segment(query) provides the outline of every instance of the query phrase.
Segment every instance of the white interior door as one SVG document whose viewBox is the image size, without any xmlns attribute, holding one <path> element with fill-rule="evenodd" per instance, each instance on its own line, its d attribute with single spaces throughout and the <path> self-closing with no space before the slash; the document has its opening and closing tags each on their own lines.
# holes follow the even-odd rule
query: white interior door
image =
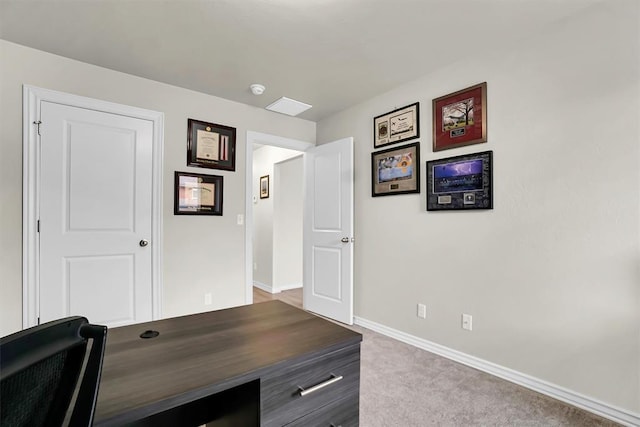
<svg viewBox="0 0 640 427">
<path fill-rule="evenodd" d="M 83 315 L 93 323 L 115 326 L 152 320 L 152 253 L 151 249 L 153 121 L 43 101 L 41 107 L 40 183 L 39 284 L 39 316 L 41 322 L 71 315 Z"/>
<path fill-rule="evenodd" d="M 347 324 L 353 324 L 353 148 L 353 138 L 347 138 L 312 148 L 305 152 L 305 179 L 304 236 L 304 271 L 303 304 L 305 309 Z"/>
</svg>

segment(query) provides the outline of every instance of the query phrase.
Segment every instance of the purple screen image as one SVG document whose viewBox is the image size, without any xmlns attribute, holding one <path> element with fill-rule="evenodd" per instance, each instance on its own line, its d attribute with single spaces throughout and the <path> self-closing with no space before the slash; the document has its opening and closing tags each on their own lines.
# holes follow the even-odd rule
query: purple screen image
<svg viewBox="0 0 640 427">
<path fill-rule="evenodd" d="M 483 162 L 481 159 L 438 165 L 433 167 L 433 190 L 435 194 L 444 193 L 450 193 L 481 190 L 483 187 Z"/>
<path fill-rule="evenodd" d="M 482 160 L 476 159 L 477 160 L 465 161 L 456 163 L 444 164 L 436 166 L 433 169 L 435 178 L 442 178 L 478 174 L 482 173 Z"/>
</svg>

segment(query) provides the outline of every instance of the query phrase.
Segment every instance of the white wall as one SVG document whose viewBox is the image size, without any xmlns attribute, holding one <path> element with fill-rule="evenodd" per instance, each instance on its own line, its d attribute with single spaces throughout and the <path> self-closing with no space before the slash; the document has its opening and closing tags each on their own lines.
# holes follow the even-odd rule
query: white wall
<svg viewBox="0 0 640 427">
<path fill-rule="evenodd" d="M 167 317 L 237 305 L 245 303 L 244 252 L 244 227 L 236 225 L 236 215 L 245 211 L 245 142 L 247 129 L 307 141 L 315 141 L 315 123 L 278 114 L 246 105 L 113 71 L 53 55 L 0 40 L 0 326 L 0 336 L 21 329 L 22 323 L 22 237 L 21 233 L 22 221 L 21 197 L 22 187 L 22 85 L 25 84 L 165 112 L 164 183 L 164 276 L 163 315 Z M 186 167 L 187 118 L 202 120 L 237 127 L 236 172 Z M 224 216 L 218 217 L 173 216 L 173 174 L 175 170 L 224 175 Z M 214 296 L 212 305 L 204 306 L 204 295 L 209 291 Z"/>
<path fill-rule="evenodd" d="M 487 51 L 470 40 L 469 49 L 462 50 L 459 62 L 317 123 L 319 144 L 352 134 L 356 140 L 355 312 L 358 316 L 495 363 L 636 413 L 640 411 L 640 245 L 639 42 L 638 1 L 618 1 L 599 4 L 540 32 L 536 38 L 521 42 L 512 51 Z M 419 100 L 421 106 L 422 194 L 371 198 L 370 154 L 373 150 L 372 120 L 375 116 Z M 494 150 L 494 210 L 467 212 L 425 212 L 424 161 L 486 150 Z M 488 143 L 435 153 L 431 149 L 431 99 L 483 81 L 488 81 Z M 473 332 L 461 330 L 461 313 L 473 314 Z M 427 304 L 427 320 L 416 318 L 416 303 Z"/>
<path fill-rule="evenodd" d="M 253 193 L 257 200 L 253 207 L 253 257 L 254 263 L 253 280 L 265 288 L 273 288 L 274 282 L 273 260 L 274 242 L 274 164 L 300 154 L 298 151 L 266 145 L 255 150 L 253 154 Z M 270 176 L 270 198 L 260 199 L 259 181 L 261 176 Z"/>
<path fill-rule="evenodd" d="M 281 290 L 302 287 L 303 277 L 303 179 L 304 168 L 303 155 L 277 163 L 274 166 L 274 194 L 273 249 L 273 284 L 276 289 Z"/>
</svg>

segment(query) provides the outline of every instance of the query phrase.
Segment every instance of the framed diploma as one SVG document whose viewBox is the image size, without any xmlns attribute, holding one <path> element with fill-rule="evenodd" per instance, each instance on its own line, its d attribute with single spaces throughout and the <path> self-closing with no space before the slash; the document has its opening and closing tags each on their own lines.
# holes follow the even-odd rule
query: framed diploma
<svg viewBox="0 0 640 427">
<path fill-rule="evenodd" d="M 192 119 L 188 119 L 188 136 L 187 159 L 187 166 L 208 168 L 235 171 L 236 128 L 196 120 Z"/>
<path fill-rule="evenodd" d="M 223 176 L 207 175 L 175 171 L 174 215 L 213 215 L 222 216 L 223 186 Z"/>
<path fill-rule="evenodd" d="M 493 209 L 492 180 L 492 151 L 478 153 L 435 160 L 426 162 L 427 184 L 427 200 L 426 207 L 428 211 L 449 210 Z"/>
<path fill-rule="evenodd" d="M 419 141 L 405 146 L 374 152 L 371 155 L 372 167 L 372 197 L 397 194 L 420 193 L 420 150 Z"/>
<path fill-rule="evenodd" d="M 419 102 L 412 104 L 374 118 L 374 148 L 378 148 L 384 146 L 419 137 Z"/>
<path fill-rule="evenodd" d="M 486 142 L 487 138 L 487 84 L 484 82 L 433 100 L 433 152 L 437 151 Z"/>
</svg>

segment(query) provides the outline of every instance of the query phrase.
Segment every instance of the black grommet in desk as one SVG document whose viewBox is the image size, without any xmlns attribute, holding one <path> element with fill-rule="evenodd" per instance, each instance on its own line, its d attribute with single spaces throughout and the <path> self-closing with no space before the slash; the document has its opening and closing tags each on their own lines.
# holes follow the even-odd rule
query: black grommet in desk
<svg viewBox="0 0 640 427">
<path fill-rule="evenodd" d="M 160 332 L 152 330 L 148 330 L 140 334 L 140 338 L 146 339 L 158 337 L 159 333 Z"/>
</svg>

